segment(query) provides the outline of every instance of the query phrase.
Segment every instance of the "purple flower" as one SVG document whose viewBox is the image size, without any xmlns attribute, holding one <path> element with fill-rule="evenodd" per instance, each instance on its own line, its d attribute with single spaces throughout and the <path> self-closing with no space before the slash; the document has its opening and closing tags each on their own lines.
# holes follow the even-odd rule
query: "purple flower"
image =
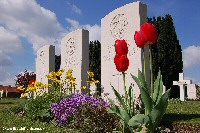
<svg viewBox="0 0 200 133">
<path fill-rule="evenodd" d="M 90 110 L 94 110 L 98 108 L 101 112 L 102 108 L 105 108 L 109 106 L 107 102 L 106 102 L 102 99 L 101 99 L 86 95 L 87 94 L 74 94 L 73 96 L 62 100 L 56 103 L 53 103 L 51 106 L 51 111 L 54 116 L 54 118 L 57 122 L 58 125 L 68 124 L 73 118 L 75 115 L 80 114 L 80 113 L 85 106 L 88 107 L 89 107 Z"/>
</svg>

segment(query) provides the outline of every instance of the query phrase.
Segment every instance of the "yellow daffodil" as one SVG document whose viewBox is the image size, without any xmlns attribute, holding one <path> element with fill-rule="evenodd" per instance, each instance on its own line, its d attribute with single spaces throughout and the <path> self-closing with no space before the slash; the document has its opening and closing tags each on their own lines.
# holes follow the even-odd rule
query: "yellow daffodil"
<svg viewBox="0 0 200 133">
<path fill-rule="evenodd" d="M 84 90 L 86 89 L 86 86 L 82 86 L 81 89 Z"/>
<path fill-rule="evenodd" d="M 94 73 L 90 71 L 87 71 L 89 77 L 94 77 Z"/>
<path fill-rule="evenodd" d="M 22 93 L 20 98 L 27 98 L 28 94 L 27 96 L 27 93 Z"/>
<path fill-rule="evenodd" d="M 21 91 L 25 90 L 24 86 L 19 86 L 17 89 Z"/>
<path fill-rule="evenodd" d="M 40 95 L 43 94 L 43 90 L 40 90 L 36 92 L 36 95 Z"/>
</svg>

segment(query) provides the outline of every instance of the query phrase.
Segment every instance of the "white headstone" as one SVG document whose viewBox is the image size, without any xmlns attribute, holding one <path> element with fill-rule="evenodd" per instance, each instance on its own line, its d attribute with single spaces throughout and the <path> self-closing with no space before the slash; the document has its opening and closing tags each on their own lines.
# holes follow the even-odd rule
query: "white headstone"
<svg viewBox="0 0 200 133">
<path fill-rule="evenodd" d="M 184 74 L 183 73 L 179 73 L 179 81 L 173 81 L 173 85 L 178 85 L 180 88 L 180 99 L 181 101 L 185 101 L 185 85 L 191 84 L 191 80 L 184 80 Z"/>
<path fill-rule="evenodd" d="M 67 71 L 70 69 L 74 70 L 73 71 L 72 75 L 76 78 L 76 85 L 77 83 L 76 89 L 80 91 L 81 86 L 87 85 L 86 84 L 86 82 L 88 78 L 87 73 L 87 72 L 89 69 L 89 30 L 79 29 L 72 32 L 71 32 L 64 37 L 61 42 L 61 68 L 64 68 L 66 72 Z"/>
<path fill-rule="evenodd" d="M 1 90 L 0 91 L 0 100 L 3 96 L 3 92 L 5 91 Z"/>
<path fill-rule="evenodd" d="M 107 93 L 110 98 L 114 98 L 115 96 L 113 92 L 110 84 L 112 84 L 119 93 L 124 95 L 123 82 L 123 78 L 122 74 L 117 71 L 114 63 L 114 59 L 115 53 L 116 55 L 114 44 L 115 46 L 115 41 L 118 39 L 122 40 L 124 39 L 128 44 L 128 55 L 130 65 L 129 66 L 128 70 L 126 72 L 127 90 L 131 84 L 132 82 L 134 85 L 134 92 L 136 96 L 137 97 L 138 97 L 140 92 L 138 87 L 137 85 L 132 78 L 130 74 L 130 73 L 136 76 L 138 75 L 138 70 L 139 68 L 142 72 L 143 70 L 143 62 L 142 49 L 137 47 L 135 43 L 134 36 L 136 30 L 138 31 L 140 30 L 140 26 L 147 21 L 147 5 L 144 4 L 140 2 L 135 2 L 128 4 L 119 8 L 118 8 L 107 15 L 101 20 L 101 43 L 102 47 L 101 48 L 101 84 L 104 91 L 102 95 L 104 97 Z M 149 67 L 146 67 L 147 79 L 148 84 L 150 87 L 150 78 Z M 149 56 L 148 49 L 145 49 L 147 61 L 149 61 Z M 149 66 L 149 62 L 147 62 L 147 66 Z"/>
<path fill-rule="evenodd" d="M 47 79 L 46 76 L 48 74 L 52 71 L 55 71 L 55 46 L 51 45 L 46 45 L 42 47 L 37 51 L 36 69 L 36 81 L 37 81 L 41 82 L 45 84 L 49 84 L 50 82 L 51 81 Z M 43 90 L 46 92 L 48 92 L 48 89 Z"/>
<path fill-rule="evenodd" d="M 188 84 L 187 87 L 187 91 L 188 99 L 197 99 L 197 85 L 195 84 Z"/>
</svg>

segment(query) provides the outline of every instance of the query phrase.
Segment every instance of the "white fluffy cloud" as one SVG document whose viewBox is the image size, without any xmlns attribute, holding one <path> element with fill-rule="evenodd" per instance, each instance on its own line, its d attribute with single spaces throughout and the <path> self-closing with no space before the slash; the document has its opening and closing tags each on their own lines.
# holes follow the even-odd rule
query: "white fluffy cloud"
<svg viewBox="0 0 200 133">
<path fill-rule="evenodd" d="M 51 44 L 56 46 L 56 47 L 60 45 L 60 41 L 63 35 L 66 31 L 60 24 L 57 20 L 55 13 L 49 10 L 42 7 L 34 0 L 0 0 L 0 77 L 0 84 L 8 85 L 9 84 L 14 85 L 13 76 L 9 72 L 10 67 L 13 63 L 12 64 L 12 59 L 10 54 L 14 55 L 15 54 L 23 53 L 24 49 L 21 42 L 21 38 L 25 38 L 31 44 L 35 54 L 40 47 L 41 47 L 47 44 Z M 59 53 L 59 49 L 56 49 L 56 53 Z"/>
<path fill-rule="evenodd" d="M 192 45 L 194 46 L 190 46 L 183 50 L 183 64 L 185 69 L 189 68 L 195 65 L 200 65 L 200 59 L 199 61 L 200 57 L 200 46 L 196 46 Z"/>
<path fill-rule="evenodd" d="M 89 31 L 89 40 L 92 41 L 97 40 L 101 41 L 101 28 L 100 26 L 96 24 L 92 26 L 92 25 L 87 24 L 85 25 L 81 25 L 78 21 L 68 18 L 66 18 L 66 21 L 71 24 L 71 27 L 68 29 L 71 31 L 81 28 L 86 29 Z"/>
<path fill-rule="evenodd" d="M 67 2 L 67 4 L 71 9 L 72 11 L 78 14 L 82 14 L 81 8 L 80 10 L 76 5 L 72 4 L 69 2 Z"/>
<path fill-rule="evenodd" d="M 0 48 L 1 52 L 8 53 L 6 54 L 10 53 L 8 54 L 13 53 L 18 53 L 23 52 L 23 49 L 19 36 L 18 36 L 13 32 L 4 28 L 5 27 L 0 26 Z"/>
<path fill-rule="evenodd" d="M 4 1 L 0 1 L 0 25 L 2 25 L 8 30 L 12 31 L 19 37 L 25 37 L 31 43 L 33 48 L 35 51 L 41 47 L 42 46 L 48 44 L 53 44 L 55 45 L 58 40 L 60 40 L 61 33 L 65 32 L 64 31 L 64 30 L 61 26 L 57 20 L 55 13 L 52 12 L 42 7 L 34 1 L 32 0 L 17 0 L 15 1 L 11 0 L 8 0 Z"/>
</svg>

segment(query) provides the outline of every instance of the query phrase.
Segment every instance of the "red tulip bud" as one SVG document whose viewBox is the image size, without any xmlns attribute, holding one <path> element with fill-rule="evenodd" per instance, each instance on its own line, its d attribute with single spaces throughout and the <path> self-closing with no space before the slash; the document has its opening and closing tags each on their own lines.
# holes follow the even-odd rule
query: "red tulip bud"
<svg viewBox="0 0 200 133">
<path fill-rule="evenodd" d="M 156 29 L 154 25 L 150 23 L 145 23 L 141 26 L 140 31 L 136 31 L 134 37 L 136 44 L 138 47 L 143 48 L 147 47 L 149 44 L 153 44 L 157 41 L 158 35 Z"/>
<path fill-rule="evenodd" d="M 128 54 L 128 46 L 125 40 L 116 40 L 115 43 L 115 48 L 116 54 L 120 55 L 124 55 Z"/>
<path fill-rule="evenodd" d="M 126 55 L 116 55 L 114 59 L 114 62 L 116 66 L 116 69 L 120 72 L 125 72 L 128 68 L 129 64 L 129 60 Z"/>
</svg>

